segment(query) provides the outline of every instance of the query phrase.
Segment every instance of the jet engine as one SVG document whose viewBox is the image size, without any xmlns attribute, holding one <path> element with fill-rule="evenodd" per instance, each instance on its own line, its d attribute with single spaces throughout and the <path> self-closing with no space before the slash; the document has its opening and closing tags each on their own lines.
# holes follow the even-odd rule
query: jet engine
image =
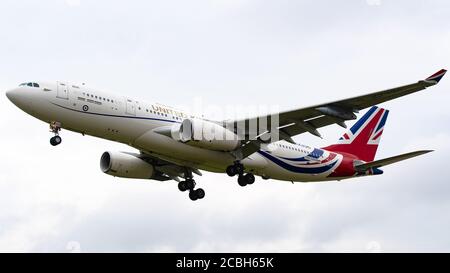
<svg viewBox="0 0 450 273">
<path fill-rule="evenodd" d="M 240 143 L 237 135 L 233 132 L 216 123 L 199 119 L 184 119 L 181 125 L 176 125 L 172 129 L 172 138 L 173 138 L 189 145 L 219 151 L 232 151 L 239 147 Z"/>
<path fill-rule="evenodd" d="M 117 177 L 129 178 L 144 179 L 150 179 L 154 176 L 155 172 L 154 166 L 140 158 L 138 154 L 119 152 L 111 152 L 107 151 L 102 154 L 100 161 L 100 167 L 103 172 L 109 175 Z"/>
</svg>

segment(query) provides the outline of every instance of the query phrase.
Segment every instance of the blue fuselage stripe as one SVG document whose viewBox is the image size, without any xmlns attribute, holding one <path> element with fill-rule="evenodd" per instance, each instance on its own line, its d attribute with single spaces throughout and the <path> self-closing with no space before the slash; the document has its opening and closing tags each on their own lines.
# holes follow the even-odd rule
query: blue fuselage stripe
<svg viewBox="0 0 450 273">
<path fill-rule="evenodd" d="M 299 173 L 313 174 L 317 174 L 325 172 L 331 169 L 337 162 L 337 161 L 325 166 L 313 168 L 304 168 L 296 166 L 291 165 L 271 155 L 266 152 L 260 150 L 258 153 L 276 164 L 281 167 L 292 172 Z"/>
</svg>

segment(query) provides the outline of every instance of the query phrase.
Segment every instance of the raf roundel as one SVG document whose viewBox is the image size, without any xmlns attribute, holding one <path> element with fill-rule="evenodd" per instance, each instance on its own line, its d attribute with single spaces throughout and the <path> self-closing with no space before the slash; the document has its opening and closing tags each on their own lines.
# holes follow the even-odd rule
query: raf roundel
<svg viewBox="0 0 450 273">
<path fill-rule="evenodd" d="M 85 112 L 89 110 L 89 107 L 87 105 L 83 105 L 83 107 L 82 108 L 84 112 L 85 110 Z"/>
</svg>

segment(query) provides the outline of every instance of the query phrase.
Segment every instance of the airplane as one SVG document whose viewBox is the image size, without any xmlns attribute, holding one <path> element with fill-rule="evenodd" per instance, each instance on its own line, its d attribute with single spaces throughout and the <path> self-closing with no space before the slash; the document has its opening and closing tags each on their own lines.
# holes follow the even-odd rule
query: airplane
<svg viewBox="0 0 450 273">
<path fill-rule="evenodd" d="M 240 186 L 253 185 L 256 176 L 267 179 L 295 182 L 314 182 L 339 180 L 382 174 L 381 167 L 427 153 L 432 150 L 420 150 L 375 161 L 375 155 L 390 111 L 375 105 L 422 90 L 437 84 L 447 72 L 444 68 L 424 80 L 394 88 L 355 97 L 283 112 L 238 120 L 215 121 L 202 118 L 156 103 L 148 103 L 123 96 L 112 95 L 80 85 L 63 82 L 26 82 L 6 92 L 8 99 L 25 112 L 50 125 L 50 130 L 54 136 L 49 141 L 54 146 L 61 144 L 60 130 L 64 129 L 126 144 L 140 151 L 140 153 L 107 151 L 100 156 L 100 168 L 102 172 L 115 177 L 164 181 L 175 180 L 178 184 L 178 189 L 183 192 L 188 191 L 192 201 L 205 198 L 205 190 L 196 187 L 194 174 L 201 176 L 200 170 L 227 174 L 231 177 L 236 176 Z M 306 133 L 321 137 L 317 129 L 334 124 L 347 128 L 346 121 L 357 119 L 356 113 L 366 108 L 370 109 L 349 128 L 335 144 L 320 149 L 295 142 L 291 137 Z M 260 120 L 265 120 L 266 125 L 262 126 Z"/>
</svg>

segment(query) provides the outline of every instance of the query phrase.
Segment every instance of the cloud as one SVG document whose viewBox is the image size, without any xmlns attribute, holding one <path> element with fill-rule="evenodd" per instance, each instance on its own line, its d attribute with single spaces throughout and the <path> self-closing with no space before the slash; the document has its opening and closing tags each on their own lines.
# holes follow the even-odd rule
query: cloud
<svg viewBox="0 0 450 273">
<path fill-rule="evenodd" d="M 70 7 L 79 7 L 81 5 L 81 1 L 79 0 L 65 0 L 66 4 Z"/>
</svg>

